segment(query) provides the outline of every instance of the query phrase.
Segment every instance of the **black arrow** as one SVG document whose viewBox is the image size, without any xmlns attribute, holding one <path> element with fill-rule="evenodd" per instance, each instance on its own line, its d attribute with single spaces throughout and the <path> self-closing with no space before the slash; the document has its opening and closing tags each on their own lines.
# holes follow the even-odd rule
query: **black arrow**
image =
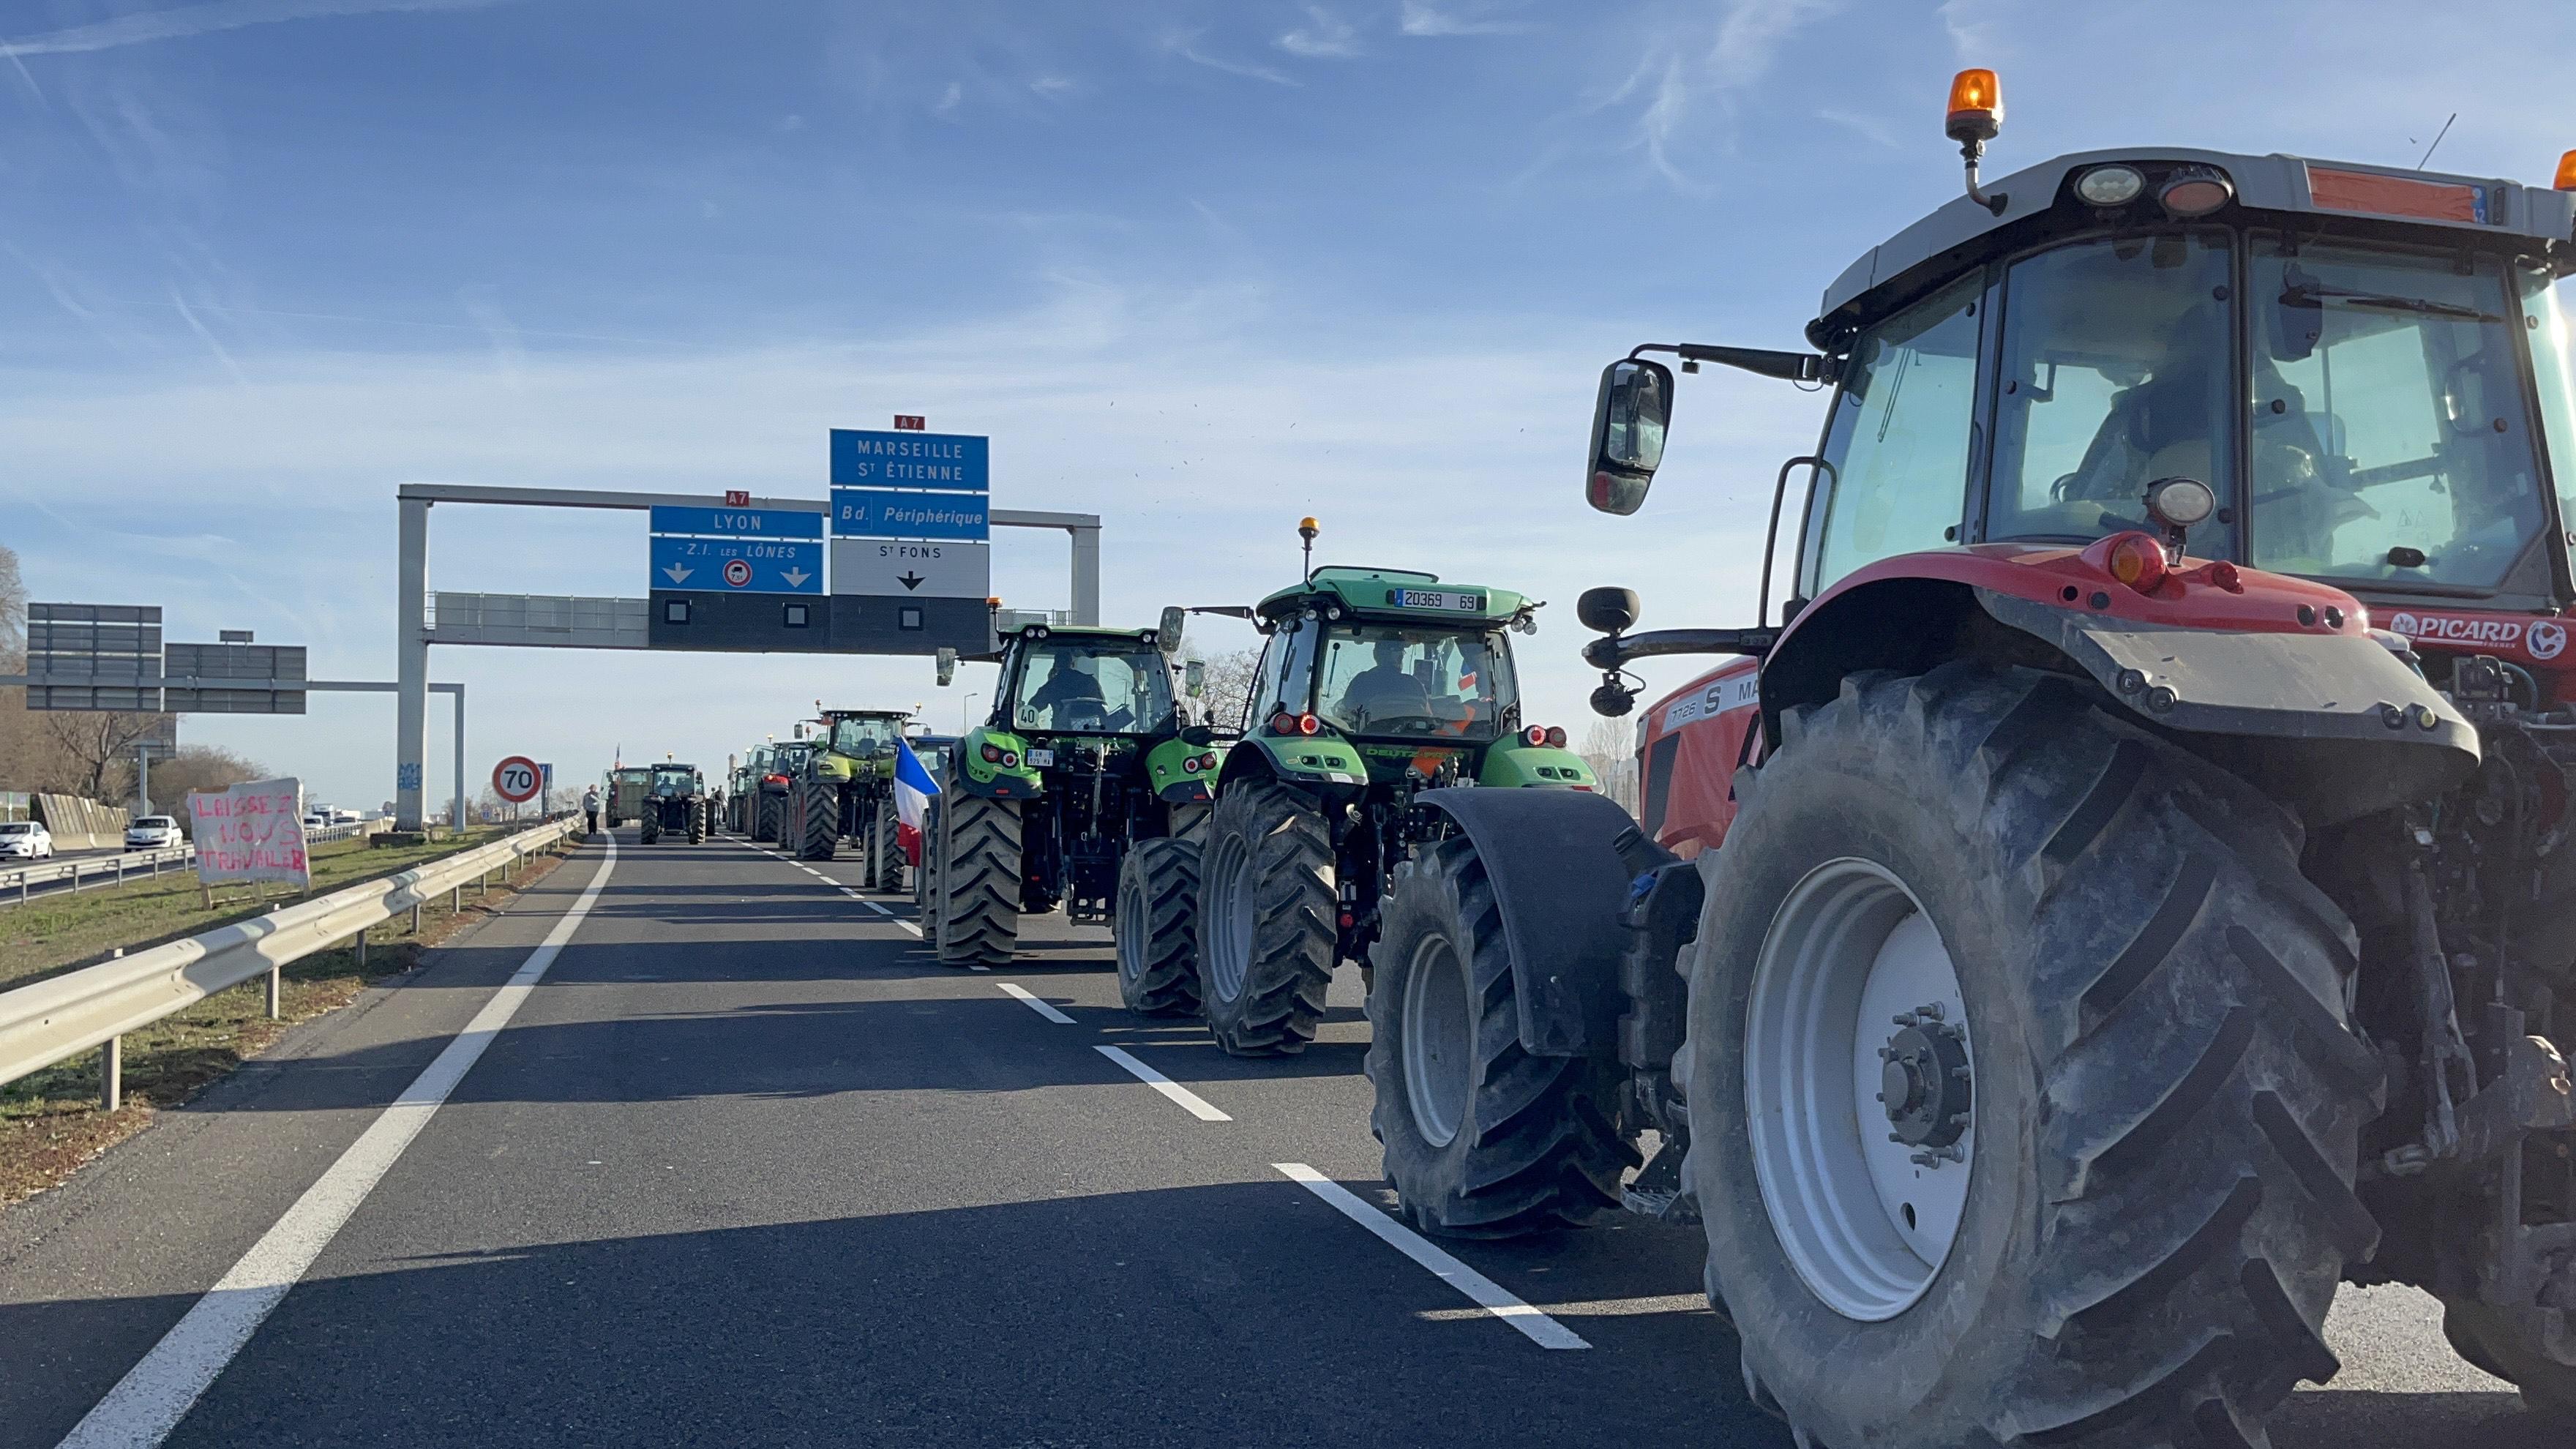
<svg viewBox="0 0 2576 1449">
<path fill-rule="evenodd" d="M 912 571 L 897 578 L 909 591 L 917 589 L 925 580 Z"/>
</svg>

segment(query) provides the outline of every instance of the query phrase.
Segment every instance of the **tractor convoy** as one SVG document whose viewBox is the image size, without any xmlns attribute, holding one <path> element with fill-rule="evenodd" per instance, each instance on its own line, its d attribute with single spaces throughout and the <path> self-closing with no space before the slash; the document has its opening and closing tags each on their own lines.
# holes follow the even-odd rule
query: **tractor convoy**
<svg viewBox="0 0 2576 1449">
<path fill-rule="evenodd" d="M 896 710 L 823 710 L 811 737 L 750 751 L 732 777 L 730 827 L 819 861 L 857 841 L 868 886 L 912 891 L 926 944 L 952 966 L 1008 963 L 1029 912 L 1110 926 L 1121 998 L 1140 1017 L 1198 1017 L 1228 1054 L 1294 1054 L 1315 1038 L 1336 966 L 1358 966 L 1384 1175 L 1406 1220 L 1428 1233 L 1484 1238 L 1548 1232 L 1631 1212 L 1704 1233 L 1709 1300 L 1738 1330 L 1745 1390 L 1811 1446 L 2253 1446 L 2292 1385 L 2337 1372 L 2322 1326 L 2340 1284 L 2408 1283 L 2437 1298 L 2457 1351 L 2576 1432 L 2576 655 L 2576 362 L 2556 283 L 2576 270 L 2576 152 L 2553 189 L 2376 166 L 2167 148 L 2087 152 L 1983 180 L 2002 110 L 1990 71 L 1954 84 L 1947 128 L 1966 161 L 1965 193 L 1866 253 L 1827 288 L 1801 349 L 1646 343 L 1602 373 L 1583 488 L 1594 510 L 1639 513 L 1661 462 L 1680 372 L 1724 365 L 1824 395 L 1818 442 L 1777 471 L 1751 625 L 1642 631 L 1635 593 L 1595 587 L 1576 604 L 1603 716 L 1639 711 L 1639 660 L 1715 655 L 1720 662 L 1639 716 L 1637 815 L 1610 800 L 1561 727 L 1525 718 L 1509 636 L 1535 631 L 1537 600 L 1399 568 L 1312 566 L 1233 616 L 1264 639 L 1247 697 L 1210 701 L 1175 607 L 1151 630 L 1032 623 L 1001 636 L 990 714 L 955 740 L 932 739 Z M 646 836 L 704 826 L 692 769 L 657 765 L 642 796 Z"/>
</svg>

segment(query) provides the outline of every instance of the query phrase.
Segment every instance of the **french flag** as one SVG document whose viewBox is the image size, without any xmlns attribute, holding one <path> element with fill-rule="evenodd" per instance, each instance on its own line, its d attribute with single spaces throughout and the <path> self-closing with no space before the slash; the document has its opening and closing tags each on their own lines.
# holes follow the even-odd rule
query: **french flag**
<svg viewBox="0 0 2576 1449">
<path fill-rule="evenodd" d="M 912 867 L 919 868 L 922 859 L 923 825 L 928 801 L 942 792 L 907 741 L 898 738 L 898 754 L 893 781 L 893 794 L 898 815 L 897 842 Z"/>
</svg>

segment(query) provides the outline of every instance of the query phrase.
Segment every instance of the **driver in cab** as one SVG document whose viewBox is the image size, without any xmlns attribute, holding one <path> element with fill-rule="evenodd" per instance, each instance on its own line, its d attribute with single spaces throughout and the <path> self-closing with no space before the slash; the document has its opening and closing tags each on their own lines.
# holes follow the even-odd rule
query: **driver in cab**
<svg viewBox="0 0 2576 1449">
<path fill-rule="evenodd" d="M 1088 655 L 1075 654 L 1059 657 L 1053 670 L 1026 702 L 1022 711 L 1022 725 L 1054 729 L 1106 729 L 1115 728 L 1098 674 L 1098 660 Z"/>
</svg>

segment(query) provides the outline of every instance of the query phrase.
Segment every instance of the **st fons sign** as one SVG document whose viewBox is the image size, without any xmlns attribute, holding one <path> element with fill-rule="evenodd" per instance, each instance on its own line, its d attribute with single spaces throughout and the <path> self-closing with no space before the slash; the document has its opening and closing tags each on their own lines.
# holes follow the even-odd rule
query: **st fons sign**
<svg viewBox="0 0 2576 1449">
<path fill-rule="evenodd" d="M 220 792 L 191 792 L 188 802 L 198 875 L 202 885 L 257 882 L 283 882 L 309 889 L 310 869 L 301 815 L 302 785 L 294 777 L 236 784 Z"/>
</svg>

